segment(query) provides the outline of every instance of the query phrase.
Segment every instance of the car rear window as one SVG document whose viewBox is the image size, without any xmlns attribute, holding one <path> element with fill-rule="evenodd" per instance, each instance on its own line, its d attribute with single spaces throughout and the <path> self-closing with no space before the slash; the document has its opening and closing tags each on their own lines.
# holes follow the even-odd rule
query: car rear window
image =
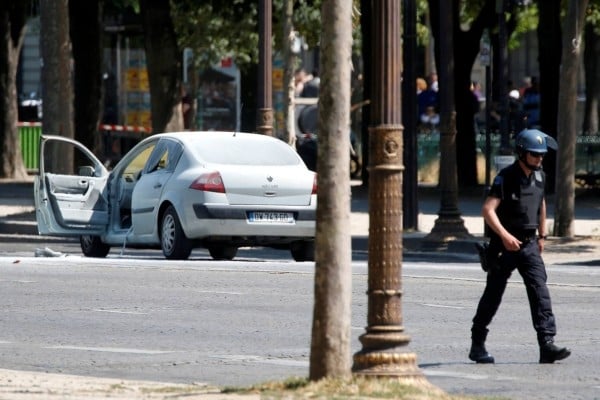
<svg viewBox="0 0 600 400">
<path fill-rule="evenodd" d="M 295 151 L 287 144 L 280 140 L 264 140 L 264 137 L 255 137 L 242 135 L 234 137 L 224 134 L 223 137 L 218 137 L 205 138 L 196 144 L 195 150 L 200 157 L 206 161 L 211 163 L 241 165 L 269 165 L 273 166 L 282 165 L 296 165 L 301 162 Z"/>
</svg>

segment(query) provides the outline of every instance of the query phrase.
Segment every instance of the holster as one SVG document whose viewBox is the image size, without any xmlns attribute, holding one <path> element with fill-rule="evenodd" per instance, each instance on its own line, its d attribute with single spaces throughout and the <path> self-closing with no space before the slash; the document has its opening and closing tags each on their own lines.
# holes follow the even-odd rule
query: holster
<svg viewBox="0 0 600 400">
<path fill-rule="evenodd" d="M 479 242 L 474 244 L 478 252 L 480 263 L 482 268 L 485 273 L 491 270 L 495 270 L 500 269 L 500 262 L 499 258 L 501 253 L 497 250 L 494 250 L 494 247 L 490 246 L 490 244 L 486 242 Z"/>
</svg>

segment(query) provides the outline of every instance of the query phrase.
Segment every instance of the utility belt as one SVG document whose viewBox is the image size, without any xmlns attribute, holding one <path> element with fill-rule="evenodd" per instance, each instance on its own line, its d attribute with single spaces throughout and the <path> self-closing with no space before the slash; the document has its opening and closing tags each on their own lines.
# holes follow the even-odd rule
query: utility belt
<svg viewBox="0 0 600 400">
<path fill-rule="evenodd" d="M 524 243 L 532 242 L 537 240 L 537 230 L 535 229 L 525 229 L 527 230 L 523 230 L 512 232 L 510 233 L 520 241 Z"/>
</svg>

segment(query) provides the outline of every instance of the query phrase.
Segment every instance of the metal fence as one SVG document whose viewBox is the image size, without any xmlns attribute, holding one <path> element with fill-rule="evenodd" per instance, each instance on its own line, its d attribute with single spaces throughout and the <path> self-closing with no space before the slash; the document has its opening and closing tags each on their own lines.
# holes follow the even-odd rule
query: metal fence
<svg viewBox="0 0 600 400">
<path fill-rule="evenodd" d="M 576 173 L 579 174 L 583 173 L 600 174 L 600 135 L 578 135 L 576 143 Z M 424 134 L 419 132 L 417 142 L 419 158 L 419 166 L 423 165 L 439 157 L 439 132 L 436 131 Z M 490 138 L 491 146 L 491 157 L 497 156 L 500 146 L 500 134 L 492 134 Z M 486 139 L 485 134 L 478 134 L 476 137 L 476 145 L 477 151 L 485 155 L 486 145 Z"/>
</svg>

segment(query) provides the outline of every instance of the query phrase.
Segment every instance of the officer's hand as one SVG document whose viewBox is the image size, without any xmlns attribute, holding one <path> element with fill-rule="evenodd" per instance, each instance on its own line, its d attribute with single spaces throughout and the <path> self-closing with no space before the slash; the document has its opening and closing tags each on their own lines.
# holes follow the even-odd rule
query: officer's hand
<svg viewBox="0 0 600 400">
<path fill-rule="evenodd" d="M 509 251 L 516 251 L 520 250 L 520 249 L 522 242 L 512 235 L 508 234 L 508 235 L 502 238 L 504 248 Z"/>
<path fill-rule="evenodd" d="M 545 241 L 544 239 L 540 239 L 536 242 L 538 243 L 539 252 L 542 253 L 544 249 L 544 245 Z"/>
</svg>

